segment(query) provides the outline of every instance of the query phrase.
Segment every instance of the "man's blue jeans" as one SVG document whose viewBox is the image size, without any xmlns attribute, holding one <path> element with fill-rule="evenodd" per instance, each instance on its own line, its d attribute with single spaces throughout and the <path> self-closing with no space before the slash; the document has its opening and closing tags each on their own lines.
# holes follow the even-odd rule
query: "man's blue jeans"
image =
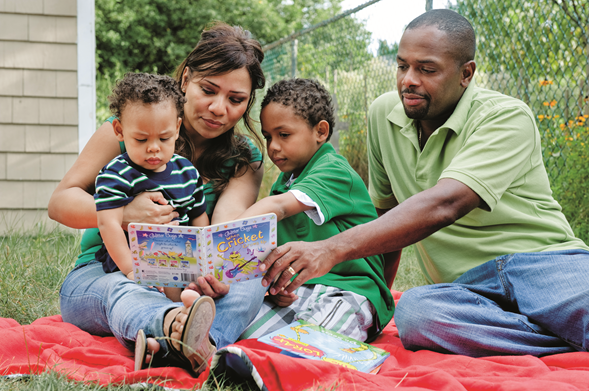
<svg viewBox="0 0 589 391">
<path fill-rule="evenodd" d="M 61 313 L 64 321 L 71 323 L 93 335 L 101 336 L 114 335 L 120 343 L 129 349 L 133 349 L 136 336 L 139 329 L 143 329 L 148 336 L 164 337 L 163 326 L 164 316 L 170 310 L 183 304 L 174 303 L 156 289 L 138 285 L 119 272 L 111 273 L 104 273 L 101 262 L 93 261 L 70 272 L 61 287 L 60 296 Z M 216 315 L 210 331 L 210 336 L 218 348 L 234 343 L 261 308 L 266 289 L 261 285 L 261 278 L 231 285 L 229 294 L 216 300 Z M 167 344 L 160 342 L 164 354 L 167 350 Z"/>
<path fill-rule="evenodd" d="M 565 250 L 561 251 L 511 254 L 499 257 L 470 270 L 453 282 L 413 288 L 403 294 L 396 308 L 394 317 L 404 347 L 411 350 L 426 349 L 446 353 L 455 353 L 475 357 L 494 355 L 521 355 L 528 354 L 536 356 L 575 351 L 589 351 L 589 252 L 584 250 Z"/>
</svg>

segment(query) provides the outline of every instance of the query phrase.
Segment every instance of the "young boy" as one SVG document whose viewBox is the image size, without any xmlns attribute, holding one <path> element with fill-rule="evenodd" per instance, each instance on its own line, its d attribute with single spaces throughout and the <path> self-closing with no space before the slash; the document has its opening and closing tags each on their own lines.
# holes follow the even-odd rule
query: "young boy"
<svg viewBox="0 0 589 391">
<path fill-rule="evenodd" d="M 113 121 L 114 132 L 119 142 L 124 142 L 126 153 L 116 157 L 103 168 L 96 179 L 95 199 L 97 214 L 98 226 L 104 245 L 96 254 L 96 258 L 103 262 L 103 270 L 108 273 L 121 270 L 129 279 L 134 280 L 134 275 L 131 255 L 126 234 L 122 227 L 123 217 L 123 207 L 132 201 L 137 194 L 147 191 L 159 191 L 179 213 L 178 223 L 200 226 L 208 225 L 202 181 L 196 168 L 186 159 L 174 154 L 175 142 L 178 137 L 185 99 L 178 89 L 177 82 L 168 76 L 128 73 L 116 86 L 109 98 L 111 110 L 116 117 Z M 181 288 L 166 288 L 165 293 L 171 300 L 180 301 Z"/>
<path fill-rule="evenodd" d="M 363 182 L 344 157 L 338 155 L 328 141 L 332 133 L 334 118 L 330 95 L 316 80 L 292 79 L 278 82 L 270 88 L 262 103 L 261 119 L 263 135 L 267 141 L 268 156 L 282 172 L 271 189 L 271 195 L 254 204 L 240 218 L 274 211 L 278 218 L 278 245 L 293 241 L 313 241 L 325 239 L 354 226 L 368 222 L 378 217 Z M 257 316 L 240 338 L 257 338 L 296 320 L 303 319 L 363 341 L 375 337 L 392 318 L 394 307 L 393 299 L 384 279 L 384 259 L 381 255 L 343 262 L 321 277 L 309 280 L 292 294 L 280 292 L 273 299 L 278 305 L 266 300 Z M 285 273 L 298 274 L 291 266 Z"/>
</svg>

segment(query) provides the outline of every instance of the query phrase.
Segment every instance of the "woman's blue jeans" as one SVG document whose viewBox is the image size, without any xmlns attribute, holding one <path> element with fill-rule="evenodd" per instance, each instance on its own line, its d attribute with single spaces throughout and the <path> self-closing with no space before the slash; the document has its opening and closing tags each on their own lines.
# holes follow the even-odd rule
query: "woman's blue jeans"
<svg viewBox="0 0 589 391">
<path fill-rule="evenodd" d="M 475 357 L 494 355 L 529 355 L 539 356 L 564 352 L 589 351 L 589 250 L 566 250 L 561 251 L 511 254 L 499 257 L 470 270 L 453 282 L 413 288 L 403 294 L 396 308 L 394 317 L 404 347 L 411 350 L 426 349 L 446 353 L 455 353 Z"/>
<path fill-rule="evenodd" d="M 138 330 L 143 329 L 147 336 L 164 337 L 163 326 L 164 316 L 170 310 L 183 304 L 171 301 L 156 289 L 138 285 L 119 272 L 111 273 L 104 273 L 101 262 L 93 261 L 85 265 L 76 268 L 69 273 L 61 287 L 60 296 L 61 313 L 64 321 L 75 325 L 88 333 L 99 336 L 114 335 L 120 343 L 129 349 L 133 349 Z M 234 343 L 246 327 L 254 318 L 261 307 L 266 290 L 261 283 L 261 278 L 231 285 L 230 292 L 225 296 L 215 300 L 216 315 L 210 331 L 210 336 L 218 348 Z M 162 353 L 167 352 L 167 344 L 159 342 L 163 349 Z"/>
</svg>

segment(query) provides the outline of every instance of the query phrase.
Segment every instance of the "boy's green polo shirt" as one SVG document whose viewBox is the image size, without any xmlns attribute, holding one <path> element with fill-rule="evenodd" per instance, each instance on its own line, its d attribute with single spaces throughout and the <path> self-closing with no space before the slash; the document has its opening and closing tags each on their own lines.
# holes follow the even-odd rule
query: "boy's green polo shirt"
<svg viewBox="0 0 589 391">
<path fill-rule="evenodd" d="M 504 254 L 572 249 L 589 249 L 581 240 L 575 237 L 558 204 L 553 198 L 542 157 L 539 133 L 531 110 L 521 101 L 494 91 L 479 88 L 471 84 L 466 90 L 450 118 L 430 136 L 422 152 L 419 148 L 416 129 L 412 120 L 406 116 L 397 92 L 388 93 L 380 97 L 372 104 L 369 114 L 368 148 L 370 195 L 376 207 L 385 209 L 391 208 L 412 196 L 435 185 L 441 178 L 450 178 L 460 181 L 477 193 L 486 204 L 485 208 L 477 208 L 451 225 L 423 240 L 416 245 L 423 272 L 430 283 L 451 282 L 470 269 Z"/>
<path fill-rule="evenodd" d="M 377 216 L 363 181 L 351 167 L 344 157 L 337 154 L 331 144 L 327 143 L 319 148 L 302 172 L 289 187 L 287 185 L 292 173 L 281 173 L 271 189 L 271 195 L 286 193 L 290 190 L 298 190 L 304 193 L 318 205 L 325 218 L 324 224 L 317 225 L 303 212 L 280 221 L 278 225 L 278 245 L 293 241 L 317 241 L 329 238 L 352 227 L 374 220 Z M 332 286 L 364 296 L 369 299 L 377 311 L 379 331 L 383 329 L 393 316 L 394 304 L 390 290 L 387 288 L 384 276 L 384 258 L 380 255 L 344 262 L 337 265 L 327 274 L 321 277 L 309 280 L 304 284 L 318 284 Z"/>
</svg>

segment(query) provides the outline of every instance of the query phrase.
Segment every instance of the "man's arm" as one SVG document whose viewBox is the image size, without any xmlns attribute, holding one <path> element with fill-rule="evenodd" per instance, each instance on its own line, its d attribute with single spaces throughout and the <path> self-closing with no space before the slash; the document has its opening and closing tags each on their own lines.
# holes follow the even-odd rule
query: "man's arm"
<svg viewBox="0 0 589 391">
<path fill-rule="evenodd" d="M 262 268 L 269 268 L 262 282 L 264 286 L 268 286 L 278 274 L 290 266 L 299 274 L 286 289 L 290 293 L 309 279 L 321 276 L 330 271 L 336 264 L 349 260 L 357 259 L 378 254 L 394 253 L 429 236 L 442 228 L 452 224 L 478 206 L 483 202 L 475 192 L 461 182 L 451 179 L 442 179 L 433 187 L 411 197 L 373 221 L 350 229 L 323 241 L 311 242 L 291 242 L 277 248 L 267 257 Z M 271 295 L 284 288 L 289 280 L 289 273 L 284 273 L 270 290 Z M 397 262 L 393 262 L 392 269 Z"/>
</svg>

